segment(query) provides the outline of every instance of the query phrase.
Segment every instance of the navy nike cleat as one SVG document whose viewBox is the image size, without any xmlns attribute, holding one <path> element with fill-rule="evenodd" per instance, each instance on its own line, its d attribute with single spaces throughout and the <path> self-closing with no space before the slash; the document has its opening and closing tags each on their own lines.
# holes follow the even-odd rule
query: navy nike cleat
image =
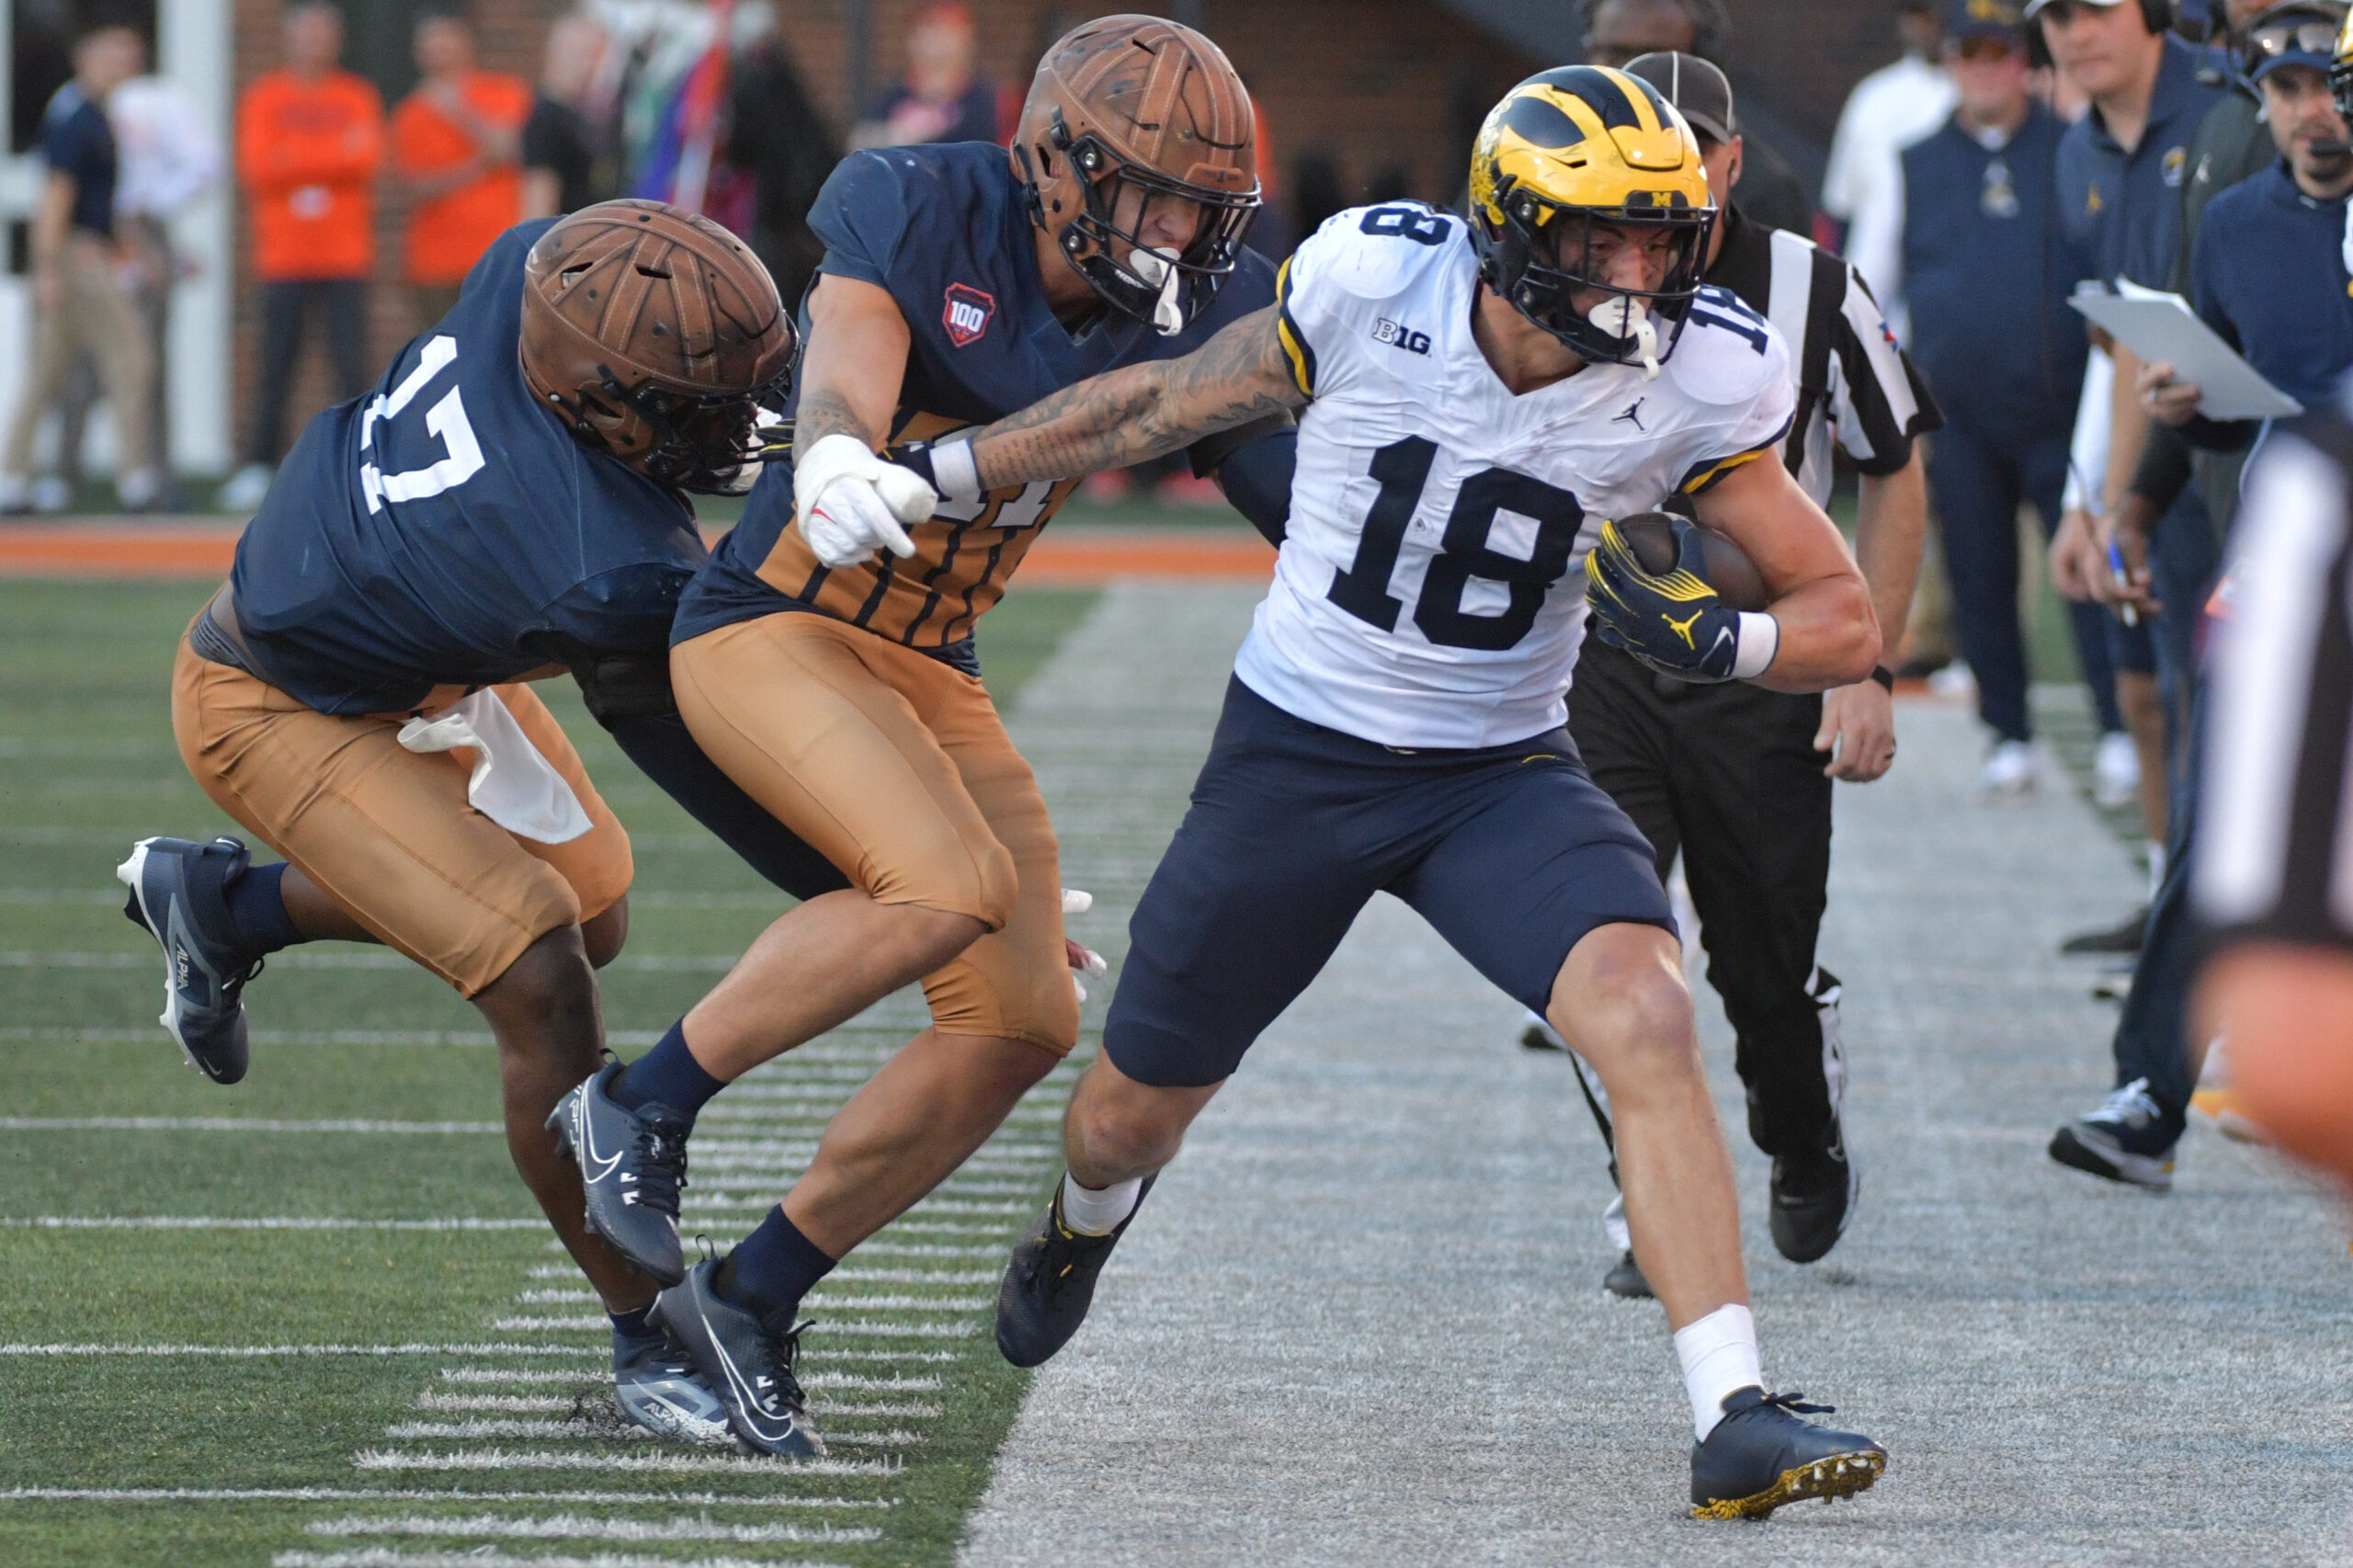
<svg viewBox="0 0 2353 1568">
<path fill-rule="evenodd" d="M 2171 1125 L 2148 1091 L 2148 1081 L 2142 1077 L 2114 1091 L 2099 1108 L 2060 1127 L 2048 1146 L 2049 1156 L 2063 1165 L 2114 1182 L 2161 1194 L 2171 1190 L 2179 1127 Z"/>
<path fill-rule="evenodd" d="M 1770 1180 L 1769 1230 L 1777 1249 L 1789 1261 L 1804 1264 L 1818 1261 L 1836 1246 L 1851 1218 L 1859 1191 L 1859 1174 L 1840 1145 L 1810 1161 L 1775 1159 Z"/>
<path fill-rule="evenodd" d="M 545 1122 L 557 1136 L 562 1152 L 578 1164 L 585 1193 L 586 1227 L 665 1288 L 681 1283 L 687 1272 L 677 1230 L 681 1190 L 687 1184 L 687 1137 L 691 1125 L 667 1107 L 650 1103 L 632 1112 L 611 1098 L 610 1088 L 626 1066 L 616 1059 L 565 1096 Z"/>
<path fill-rule="evenodd" d="M 1016 1247 L 1001 1282 L 995 1325 L 995 1340 L 1006 1359 L 1016 1367 L 1031 1368 L 1044 1363 L 1065 1345 L 1085 1320 L 1098 1277 L 1120 1234 L 1129 1227 L 1157 1176 L 1143 1179 L 1135 1208 L 1113 1231 L 1099 1236 L 1073 1233 L 1062 1223 L 1059 1183 L 1048 1210 Z"/>
<path fill-rule="evenodd" d="M 1692 1513 L 1700 1518 L 1765 1518 L 1782 1505 L 1816 1497 L 1827 1502 L 1855 1494 L 1873 1484 L 1889 1461 L 1882 1447 L 1861 1435 L 1833 1430 L 1798 1419 L 1801 1415 L 1835 1413 L 1832 1406 L 1802 1403 L 1802 1393 L 1769 1395 L 1752 1384 L 1723 1398 L 1723 1418 L 1692 1451 Z"/>
<path fill-rule="evenodd" d="M 242 988 L 263 970 L 263 960 L 243 949 L 227 908 L 225 890 L 247 871 L 251 856 L 243 842 L 227 835 L 204 844 L 158 835 L 139 841 L 115 875 L 131 890 L 124 915 L 159 941 L 165 958 L 166 1006 L 159 1019 L 193 1064 L 217 1084 L 235 1084 L 246 1074 L 249 1061 L 247 1029 L 242 1000 Z"/>
<path fill-rule="evenodd" d="M 794 1458 L 824 1457 L 824 1441 L 807 1421 L 804 1396 L 794 1373 L 802 1325 L 782 1335 L 770 1335 L 755 1312 L 721 1298 L 712 1283 L 721 1260 L 706 1256 L 677 1284 L 658 1295 L 648 1320 L 680 1342 L 722 1404 L 727 1423 L 741 1444 L 758 1453 Z"/>
<path fill-rule="evenodd" d="M 732 1436 L 724 1404 L 698 1370 L 685 1346 L 673 1335 L 666 1332 L 625 1343 L 617 1335 L 615 1356 L 615 1400 L 624 1420 L 657 1435 L 708 1445 L 731 1443 Z"/>
<path fill-rule="evenodd" d="M 1653 1299 L 1654 1294 L 1631 1250 L 1628 1249 L 1604 1277 L 1603 1285 L 1606 1291 L 1621 1299 L 1637 1300 Z"/>
</svg>

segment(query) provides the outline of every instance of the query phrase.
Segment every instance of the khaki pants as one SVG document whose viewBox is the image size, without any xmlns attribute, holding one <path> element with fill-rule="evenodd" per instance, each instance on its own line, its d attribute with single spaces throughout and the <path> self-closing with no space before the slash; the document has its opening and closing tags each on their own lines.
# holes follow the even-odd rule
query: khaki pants
<svg viewBox="0 0 2353 1568">
<path fill-rule="evenodd" d="M 681 716 L 706 754 L 756 801 L 877 901 L 972 915 L 989 931 L 923 983 L 936 1025 L 944 1033 L 1020 1040 L 1063 1056 L 1076 1044 L 1079 1017 L 1063 944 L 1057 846 L 1041 794 L 979 680 L 892 641 L 817 613 L 777 613 L 721 628 L 673 648 L 672 671 Z"/>
<path fill-rule="evenodd" d="M 102 385 L 113 407 L 119 444 L 119 470 L 125 473 L 155 466 L 151 427 L 155 352 L 133 293 L 121 278 L 112 248 L 94 236 L 79 233 L 70 238 L 59 267 L 63 296 L 55 311 L 36 310 L 33 370 L 17 409 L 0 460 L 0 472 L 22 476 L 29 472 L 33 445 L 41 418 L 59 392 L 77 353 L 86 353 L 97 366 Z"/>
</svg>

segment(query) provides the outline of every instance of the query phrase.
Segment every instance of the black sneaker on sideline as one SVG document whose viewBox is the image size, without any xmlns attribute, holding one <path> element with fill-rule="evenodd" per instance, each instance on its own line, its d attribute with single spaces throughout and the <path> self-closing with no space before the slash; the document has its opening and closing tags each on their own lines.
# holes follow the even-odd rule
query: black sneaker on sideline
<svg viewBox="0 0 2353 1568">
<path fill-rule="evenodd" d="M 2170 1191 L 2180 1127 L 2167 1119 L 2148 1092 L 2148 1081 L 2143 1077 L 2113 1091 L 2101 1107 L 2060 1127 L 2047 1149 L 2053 1161 L 2095 1176 L 2159 1194 Z"/>
<path fill-rule="evenodd" d="M 160 942 L 165 961 L 165 1008 L 158 1020 L 182 1048 L 189 1062 L 217 1084 L 233 1085 L 244 1077 L 249 1065 L 247 1027 L 241 996 L 244 985 L 261 972 L 265 961 L 242 947 L 227 907 L 226 889 L 247 872 L 251 858 L 244 842 L 225 835 L 205 844 L 158 835 L 139 841 L 115 874 L 131 890 L 124 915 Z"/>
<path fill-rule="evenodd" d="M 803 1392 L 795 1375 L 800 1336 L 807 1324 L 780 1334 L 770 1334 L 754 1312 L 720 1297 L 712 1282 L 721 1260 L 707 1256 L 697 1263 L 682 1282 L 660 1293 L 648 1321 L 671 1334 L 683 1346 L 724 1406 L 728 1424 L 741 1443 L 758 1453 L 794 1458 L 822 1458 L 826 1450 L 822 1439 L 808 1421 Z"/>
<path fill-rule="evenodd" d="M 1096 1281 L 1117 1241 L 1131 1222 L 1157 1176 L 1143 1178 L 1135 1210 L 1108 1233 L 1097 1237 L 1071 1232 L 1062 1223 L 1059 1183 L 1047 1210 L 1016 1247 L 1001 1282 L 995 1324 L 995 1340 L 1006 1359 L 1016 1367 L 1033 1368 L 1051 1358 L 1076 1333 L 1089 1308 Z"/>
<path fill-rule="evenodd" d="M 2145 904 L 2116 927 L 2079 933 L 2063 940 L 2059 951 L 2069 956 L 2105 955 L 2134 956 L 2142 950 L 2150 912 Z"/>
<path fill-rule="evenodd" d="M 681 1190 L 687 1184 L 687 1137 L 691 1125 L 668 1107 L 650 1102 L 632 1112 L 611 1098 L 610 1088 L 626 1066 L 615 1059 L 565 1096 L 545 1123 L 558 1137 L 561 1151 L 578 1165 L 585 1187 L 586 1227 L 665 1288 L 680 1284 L 687 1273 L 677 1230 Z"/>
<path fill-rule="evenodd" d="M 1628 1248 L 1618 1262 L 1606 1274 L 1603 1282 L 1604 1290 L 1623 1299 L 1634 1300 L 1654 1299 L 1654 1293 L 1631 1250 Z"/>
<path fill-rule="evenodd" d="M 1859 1174 L 1840 1145 L 1810 1161 L 1775 1159 L 1770 1180 L 1769 1229 L 1778 1251 L 1790 1261 L 1805 1265 L 1820 1260 L 1836 1245 L 1852 1214 L 1859 1189 Z"/>
<path fill-rule="evenodd" d="M 1872 1485 L 1889 1462 L 1885 1449 L 1866 1437 L 1816 1426 L 1798 1418 L 1803 1415 L 1835 1413 L 1835 1406 L 1804 1404 L 1802 1393 L 1768 1394 L 1754 1385 L 1734 1392 L 1722 1401 L 1723 1418 L 1692 1451 L 1692 1514 L 1698 1518 L 1764 1518 L 1784 1504 L 1818 1497 L 1827 1501 L 1854 1494 Z"/>
</svg>

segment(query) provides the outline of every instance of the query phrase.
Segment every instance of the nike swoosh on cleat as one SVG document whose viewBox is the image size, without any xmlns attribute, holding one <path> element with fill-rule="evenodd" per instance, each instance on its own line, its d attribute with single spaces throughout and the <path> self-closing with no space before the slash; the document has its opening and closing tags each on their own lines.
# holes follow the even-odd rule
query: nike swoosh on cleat
<svg viewBox="0 0 2353 1568">
<path fill-rule="evenodd" d="M 619 1153 L 608 1159 L 597 1154 L 593 1144 L 593 1122 L 586 1113 L 586 1086 L 576 1092 L 574 1110 L 575 1142 L 581 1152 L 581 1165 L 585 1184 L 594 1185 L 608 1177 L 626 1156 Z M 591 1164 L 602 1167 L 590 1172 Z"/>
<path fill-rule="evenodd" d="M 708 1337 L 722 1365 L 731 1389 L 736 1393 L 745 1422 L 766 1440 L 779 1442 L 791 1436 L 795 1428 L 794 1419 L 787 1414 L 781 1431 L 771 1436 L 761 1426 L 757 1403 L 750 1385 L 740 1372 L 717 1335 L 712 1329 L 708 1317 L 698 1304 L 697 1312 Z"/>
</svg>

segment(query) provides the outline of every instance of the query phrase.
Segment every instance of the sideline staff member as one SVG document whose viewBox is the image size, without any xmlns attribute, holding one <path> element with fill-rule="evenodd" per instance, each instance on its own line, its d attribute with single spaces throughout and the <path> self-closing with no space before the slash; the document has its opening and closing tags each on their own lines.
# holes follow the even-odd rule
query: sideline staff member
<svg viewBox="0 0 2353 1568">
<path fill-rule="evenodd" d="M 1593 777 L 1639 826 L 1656 852 L 1663 879 L 1680 850 L 1710 960 L 1708 973 L 1737 1033 L 1737 1068 L 1748 1089 L 1750 1137 L 1772 1160 L 1770 1222 L 1776 1246 L 1791 1261 L 1814 1262 L 1835 1246 L 1850 1215 L 1858 1183 L 1842 1138 L 1844 1065 L 1837 1033 L 1838 979 L 1815 966 L 1815 948 L 1827 894 L 1833 778 L 1866 783 L 1884 774 L 1896 750 L 1888 674 L 1817 697 L 1778 693 L 1744 682 L 1693 686 L 1658 676 L 1623 652 L 1590 640 L 1581 653 L 1569 729 Z M 1722 199 L 1738 184 L 1743 150 L 1730 84 L 1717 66 L 1686 53 L 1655 53 L 1625 67 L 1658 88 L 1690 121 L 1723 217 L 1712 232 L 1705 282 L 1728 290 L 1782 331 L 1799 382 L 1796 420 L 1783 448 L 1786 465 L 1818 505 L 1831 492 L 1834 437 L 1863 472 L 1857 549 L 1886 646 L 1899 645 L 1919 566 L 1926 492 L 1915 437 L 1942 423 L 1933 400 L 1887 332 L 1878 306 L 1854 269 L 1798 234 L 1761 227 Z M 1604 1281 L 1620 1295 L 1648 1295 L 1648 1285 L 1629 1251 Z M 1578 1063 L 1606 1142 L 1612 1136 L 1606 1098 Z"/>
</svg>

